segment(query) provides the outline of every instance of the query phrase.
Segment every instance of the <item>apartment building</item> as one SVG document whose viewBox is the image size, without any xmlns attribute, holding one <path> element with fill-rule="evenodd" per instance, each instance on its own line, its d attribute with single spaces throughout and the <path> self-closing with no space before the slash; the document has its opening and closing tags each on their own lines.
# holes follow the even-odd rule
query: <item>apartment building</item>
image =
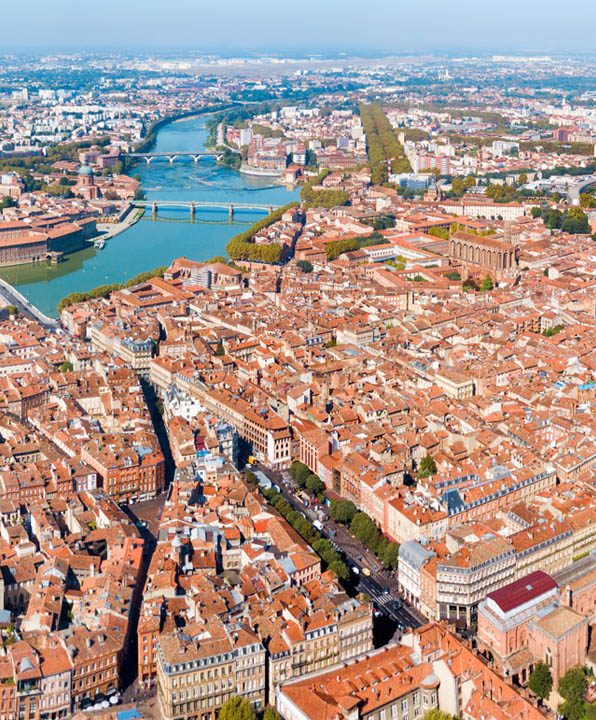
<svg viewBox="0 0 596 720">
<path fill-rule="evenodd" d="M 159 640 L 157 656 L 157 678 L 160 707 L 165 720 L 199 718 L 203 720 L 215 720 L 218 711 L 229 697 L 238 696 L 245 698 L 258 710 L 265 706 L 265 648 L 255 635 L 245 626 L 238 625 L 236 630 L 231 633 L 221 625 L 212 624 L 208 627 L 187 628 L 189 632 L 183 633 L 162 634 Z"/>
</svg>

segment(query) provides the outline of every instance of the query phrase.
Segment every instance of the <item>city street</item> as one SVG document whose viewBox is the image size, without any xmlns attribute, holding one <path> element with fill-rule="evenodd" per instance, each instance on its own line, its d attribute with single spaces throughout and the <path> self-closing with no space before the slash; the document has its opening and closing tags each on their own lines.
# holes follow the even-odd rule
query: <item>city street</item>
<svg viewBox="0 0 596 720">
<path fill-rule="evenodd" d="M 148 500 L 123 506 L 123 510 L 136 525 L 144 540 L 144 545 L 142 575 L 142 582 L 144 587 L 146 575 L 157 540 L 157 535 L 161 516 L 167 495 L 164 491 L 158 497 Z M 130 646 L 127 650 L 127 661 L 124 666 L 121 679 L 122 697 L 123 703 L 144 700 L 151 700 L 155 695 L 154 687 L 148 692 L 138 687 L 137 682 L 137 634 L 136 629 L 139 617 L 140 609 L 140 604 L 133 608 L 130 620 L 133 628 Z"/>
<path fill-rule="evenodd" d="M 309 502 L 308 507 L 298 496 L 297 489 L 289 475 L 258 466 L 259 470 L 274 484 L 278 487 L 279 491 L 292 507 L 300 512 L 312 523 L 318 520 L 322 526 L 320 533 L 334 544 L 352 571 L 356 591 L 365 593 L 372 599 L 375 608 L 397 625 L 400 633 L 410 628 L 414 629 L 426 623 L 427 619 L 418 611 L 409 605 L 399 593 L 396 573 L 383 570 L 379 559 L 364 545 L 350 534 L 346 527 L 329 519 L 326 507 L 319 504 L 314 505 Z M 361 571 L 365 567 L 371 571 L 371 576 L 365 576 Z M 359 573 L 353 572 L 355 567 Z"/>
</svg>

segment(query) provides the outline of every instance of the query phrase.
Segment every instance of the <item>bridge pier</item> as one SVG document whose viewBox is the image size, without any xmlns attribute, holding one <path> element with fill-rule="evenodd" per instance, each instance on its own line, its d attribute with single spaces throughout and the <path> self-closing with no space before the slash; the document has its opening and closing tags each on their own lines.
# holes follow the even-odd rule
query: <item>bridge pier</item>
<svg viewBox="0 0 596 720">
<path fill-rule="evenodd" d="M 229 222 L 232 223 L 234 219 L 234 208 L 233 204 L 230 203 L 229 210 Z"/>
<path fill-rule="evenodd" d="M 269 214 L 272 214 L 273 210 L 273 208 L 270 204 L 269 209 Z"/>
<path fill-rule="evenodd" d="M 172 164 L 173 163 L 177 156 L 173 155 L 175 156 L 169 156 L 168 159 L 170 164 Z"/>
<path fill-rule="evenodd" d="M 147 157 L 145 158 L 146 164 L 150 164 L 152 158 L 151 157 Z"/>
<path fill-rule="evenodd" d="M 193 222 L 195 221 L 195 204 L 193 203 L 191 203 L 190 208 L 190 221 Z"/>
<path fill-rule="evenodd" d="M 158 203 L 154 202 L 152 204 L 152 219 L 155 219 L 157 216 L 157 204 Z"/>
</svg>

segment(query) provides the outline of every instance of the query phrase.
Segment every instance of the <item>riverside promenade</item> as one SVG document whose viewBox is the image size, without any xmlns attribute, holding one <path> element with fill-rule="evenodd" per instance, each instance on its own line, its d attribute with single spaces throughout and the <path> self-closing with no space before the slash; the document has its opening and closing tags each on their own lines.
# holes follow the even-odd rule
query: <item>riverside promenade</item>
<svg viewBox="0 0 596 720">
<path fill-rule="evenodd" d="M 25 315 L 34 318 L 47 328 L 55 330 L 59 327 L 59 322 L 55 319 L 49 317 L 43 313 L 31 303 L 17 290 L 11 285 L 2 279 L 0 279 L 0 294 L 9 305 L 13 305 L 18 308 Z"/>
</svg>

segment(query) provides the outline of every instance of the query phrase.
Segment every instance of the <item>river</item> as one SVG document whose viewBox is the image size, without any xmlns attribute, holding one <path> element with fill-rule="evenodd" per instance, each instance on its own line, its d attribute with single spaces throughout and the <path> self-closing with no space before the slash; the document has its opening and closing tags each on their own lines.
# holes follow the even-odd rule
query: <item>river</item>
<svg viewBox="0 0 596 720">
<path fill-rule="evenodd" d="M 189 219 L 189 209 L 159 210 L 158 220 L 153 220 L 150 211 L 138 222 L 122 233 L 109 240 L 103 250 L 89 248 L 65 257 L 62 263 L 53 266 L 46 262 L 0 269 L 0 276 L 15 287 L 45 314 L 57 318 L 57 305 L 61 298 L 72 292 L 85 291 L 102 284 L 122 282 L 140 272 L 168 263 L 180 255 L 200 262 L 225 253 L 225 246 L 230 238 L 264 216 L 263 212 L 235 211 L 235 224 L 229 224 L 227 211 L 196 210 L 196 223 L 185 222 Z M 162 159 L 147 164 L 143 161 L 133 172 L 138 172 L 148 200 L 168 200 L 252 203 L 271 205 L 283 205 L 297 198 L 299 192 L 274 184 L 271 180 L 244 176 L 231 169 L 217 165 L 214 159 L 206 158 L 195 163 L 190 159 L 177 159 L 174 164 Z M 197 117 L 167 125 L 159 131 L 154 152 L 165 152 L 203 149 L 208 134 L 205 128 L 205 117 Z"/>
</svg>

